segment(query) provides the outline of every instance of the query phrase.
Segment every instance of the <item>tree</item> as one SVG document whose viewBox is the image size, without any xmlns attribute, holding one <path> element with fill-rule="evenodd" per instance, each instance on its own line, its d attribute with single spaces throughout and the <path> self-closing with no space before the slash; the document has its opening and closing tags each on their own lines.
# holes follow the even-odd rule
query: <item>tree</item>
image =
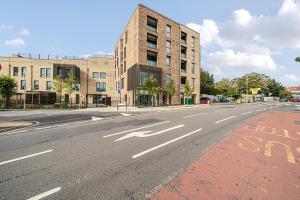
<svg viewBox="0 0 300 200">
<path fill-rule="evenodd" d="M 269 92 L 268 86 L 268 82 L 270 79 L 271 78 L 263 74 L 252 72 L 254 73 L 247 74 L 239 78 L 234 79 L 233 82 L 234 83 L 237 85 L 237 89 L 239 94 L 249 94 L 250 92 L 250 88 L 261 88 L 261 92 L 268 94 Z"/>
<path fill-rule="evenodd" d="M 67 78 L 67 79 L 64 80 L 64 86 L 66 93 L 68 93 L 70 97 L 70 101 L 72 105 L 72 100 L 71 96 L 73 92 L 79 90 L 76 87 L 77 84 L 81 82 L 76 78 L 69 74 Z"/>
<path fill-rule="evenodd" d="M 296 57 L 295 60 L 296 62 L 300 62 L 300 57 Z"/>
<path fill-rule="evenodd" d="M 16 81 L 8 76 L 2 75 L 0 75 L 0 93 L 1 97 L 5 99 L 5 106 L 8 110 L 10 103 L 10 98 L 15 94 L 17 89 L 17 85 Z"/>
<path fill-rule="evenodd" d="M 270 79 L 267 84 L 268 85 L 268 89 L 269 91 L 272 95 L 273 96 L 277 96 L 277 98 L 280 94 L 282 90 L 283 91 L 286 90 L 284 86 L 280 83 L 278 82 L 274 79 Z"/>
<path fill-rule="evenodd" d="M 194 90 L 194 88 L 190 86 L 189 81 L 187 78 L 184 86 L 182 94 L 183 92 L 183 99 L 185 105 L 185 97 L 191 97 Z"/>
<path fill-rule="evenodd" d="M 171 106 L 172 98 L 174 95 L 176 91 L 176 89 L 175 82 L 172 80 L 171 80 L 167 83 L 166 88 L 169 95 L 169 103 Z"/>
<path fill-rule="evenodd" d="M 285 88 L 285 89 L 280 91 L 279 96 L 281 99 L 288 99 L 292 97 L 292 93 Z"/>
<path fill-rule="evenodd" d="M 61 99 L 62 93 L 65 87 L 65 80 L 60 77 L 61 76 L 56 76 L 53 81 L 52 89 L 56 91 L 59 97 L 59 102 L 61 102 Z"/>
<path fill-rule="evenodd" d="M 237 90 L 236 84 L 234 84 L 231 80 L 227 79 L 224 79 L 220 81 L 215 84 L 215 88 L 218 92 L 219 94 L 229 97 L 236 96 L 238 95 L 238 91 Z"/>
<path fill-rule="evenodd" d="M 157 95 L 158 95 L 161 90 L 161 87 L 159 87 L 158 80 L 152 75 L 151 75 L 146 78 L 145 79 L 145 80 L 143 85 L 139 87 L 142 91 L 143 90 L 147 91 L 152 100 L 152 106 L 154 106 L 154 100 Z"/>
<path fill-rule="evenodd" d="M 208 71 L 202 70 L 201 69 L 200 78 L 200 89 L 202 94 L 207 94 L 212 95 L 210 94 L 215 94 L 214 83 L 214 78 L 212 73 L 211 75 Z"/>
</svg>

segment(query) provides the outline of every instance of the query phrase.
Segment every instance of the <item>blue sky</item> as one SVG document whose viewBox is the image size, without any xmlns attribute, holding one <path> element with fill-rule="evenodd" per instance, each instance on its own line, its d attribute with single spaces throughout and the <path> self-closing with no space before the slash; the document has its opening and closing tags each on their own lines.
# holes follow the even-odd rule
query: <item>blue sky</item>
<svg viewBox="0 0 300 200">
<path fill-rule="evenodd" d="M 108 1 L 76 0 L 46 0 L 42 1 L 34 0 L 19 1 L 15 0 L 5 0 L 1 2 L 0 23 L 0 55 L 8 55 L 19 52 L 28 53 L 78 56 L 85 55 L 108 54 L 112 52 L 116 40 L 128 21 L 137 4 L 142 3 L 181 23 L 201 32 L 202 58 L 202 67 L 215 74 L 217 80 L 224 78 L 232 78 L 252 71 L 264 73 L 271 76 L 286 85 L 300 85 L 300 64 L 294 62 L 294 58 L 300 54 L 300 0 L 249 0 L 231 1 L 209 0 L 188 0 L 184 1 L 178 0 L 145 0 L 141 1 L 133 0 L 112 0 Z"/>
</svg>

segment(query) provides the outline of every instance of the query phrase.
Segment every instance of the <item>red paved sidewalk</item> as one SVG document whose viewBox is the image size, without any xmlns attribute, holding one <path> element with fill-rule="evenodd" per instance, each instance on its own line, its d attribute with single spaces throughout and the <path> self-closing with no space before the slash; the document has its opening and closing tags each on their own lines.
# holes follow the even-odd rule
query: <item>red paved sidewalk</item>
<svg viewBox="0 0 300 200">
<path fill-rule="evenodd" d="M 300 200 L 300 125 L 296 125 L 295 121 L 300 121 L 300 114 L 294 113 L 272 111 L 268 113 L 262 114 L 248 121 L 218 143 L 191 165 L 186 171 L 179 175 L 157 193 L 151 197 L 152 200 L 163 199 L 169 200 L 186 199 L 192 200 L 213 199 L 226 199 L 235 200 L 239 199 L 252 200 L 262 199 L 283 200 Z"/>
</svg>

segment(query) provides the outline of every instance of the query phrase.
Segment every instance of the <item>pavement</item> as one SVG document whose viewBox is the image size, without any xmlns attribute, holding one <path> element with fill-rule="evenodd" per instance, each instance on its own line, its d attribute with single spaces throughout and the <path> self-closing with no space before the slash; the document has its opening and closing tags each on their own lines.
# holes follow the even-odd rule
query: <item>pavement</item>
<svg viewBox="0 0 300 200">
<path fill-rule="evenodd" d="M 20 114 L 15 111 L 7 115 L 1 115 L 0 120 L 36 120 L 42 125 L 18 129 L 1 131 L 0 136 L 0 199 L 122 199 L 138 199 L 159 198 L 162 191 L 178 177 L 183 176 L 200 159 L 210 157 L 210 152 L 217 156 L 209 162 L 221 163 L 227 171 L 220 172 L 215 176 L 206 175 L 206 178 L 213 177 L 220 180 L 223 186 L 228 184 L 224 181 L 234 165 L 228 164 L 232 160 L 236 164 L 238 158 L 258 156 L 254 153 L 242 154 L 243 150 L 238 146 L 233 146 L 234 142 L 246 142 L 235 138 L 235 134 L 239 135 L 239 127 L 243 127 L 254 119 L 262 119 L 264 115 L 275 116 L 270 123 L 277 127 L 281 121 L 277 118 L 282 115 L 286 120 L 290 119 L 290 113 L 300 122 L 299 111 L 289 104 L 245 104 L 243 105 L 227 105 L 197 106 L 189 108 L 180 108 L 160 110 L 153 112 L 128 112 L 74 111 L 63 113 L 48 112 L 49 116 L 42 112 Z M 292 188 L 287 192 L 278 191 L 282 194 L 294 194 L 288 197 L 299 197 L 299 193 L 294 192 L 293 188 L 299 185 L 299 171 L 295 166 L 295 169 L 285 168 L 277 178 L 293 176 L 295 179 L 283 179 Z M 288 144 L 293 150 L 295 164 L 290 164 L 299 167 L 299 155 L 295 153 L 298 143 L 295 139 L 294 143 Z M 221 156 L 213 149 L 219 145 L 227 148 L 232 154 Z M 256 168 L 266 173 L 271 172 L 269 163 L 258 160 L 257 165 L 266 167 Z M 89 117 L 87 119 L 68 122 L 63 121 L 70 116 L 73 120 L 79 112 Z M 52 116 L 61 122 L 46 124 L 54 120 L 45 121 Z M 286 161 L 286 157 L 280 155 L 278 159 L 269 162 Z M 295 123 L 292 128 L 298 131 L 300 126 Z M 278 153 L 275 149 L 271 154 L 272 159 Z M 224 141 L 227 137 L 232 138 L 228 144 Z M 232 197 L 241 197 L 232 192 Z M 267 138 L 260 136 L 265 143 Z M 290 123 L 284 122 L 286 126 L 290 127 Z M 202 199 L 200 195 L 194 199 Z M 207 188 L 213 192 L 213 187 Z M 195 181 L 195 185 L 201 186 Z M 277 191 L 272 188 L 271 192 Z M 265 124 L 256 123 L 261 126 Z M 273 180 L 279 182 L 278 178 Z M 240 166 L 245 167 L 246 163 Z M 235 148 L 240 148 L 238 152 Z M 209 166 L 205 165 L 209 171 Z"/>
</svg>

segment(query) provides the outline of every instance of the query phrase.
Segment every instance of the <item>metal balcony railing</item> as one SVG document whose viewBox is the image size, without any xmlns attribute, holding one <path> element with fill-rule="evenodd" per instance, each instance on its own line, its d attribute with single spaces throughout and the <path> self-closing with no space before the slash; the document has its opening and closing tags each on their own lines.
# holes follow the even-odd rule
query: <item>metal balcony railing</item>
<svg viewBox="0 0 300 200">
<path fill-rule="evenodd" d="M 157 62 L 152 60 L 147 60 L 147 64 L 151 66 L 157 66 Z"/>
<path fill-rule="evenodd" d="M 186 54 L 185 53 L 181 53 L 181 58 L 186 58 Z"/>
<path fill-rule="evenodd" d="M 181 39 L 181 44 L 182 44 L 186 45 L 186 43 L 187 45 L 186 40 Z"/>
<path fill-rule="evenodd" d="M 157 49 L 157 44 L 151 42 L 147 42 L 147 46 L 150 48 Z"/>
<path fill-rule="evenodd" d="M 147 28 L 149 31 L 157 33 L 157 28 L 149 25 L 147 25 Z"/>
</svg>

